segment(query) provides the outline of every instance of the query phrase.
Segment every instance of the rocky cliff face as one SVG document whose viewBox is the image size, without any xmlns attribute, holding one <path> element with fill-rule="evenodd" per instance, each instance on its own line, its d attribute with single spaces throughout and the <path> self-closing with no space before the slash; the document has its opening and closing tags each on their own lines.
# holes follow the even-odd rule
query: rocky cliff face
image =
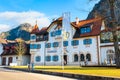
<svg viewBox="0 0 120 80">
<path fill-rule="evenodd" d="M 96 13 L 100 16 L 107 17 L 105 20 L 105 21 L 108 27 L 108 23 L 111 19 L 110 14 L 110 9 L 108 0 L 100 0 L 100 2 L 94 6 L 93 10 L 90 12 L 87 18 L 89 19 L 95 17 L 95 13 Z M 116 20 L 119 26 L 120 26 L 120 0 L 115 0 L 115 8 L 114 8 L 115 10 L 115 14 Z"/>
<path fill-rule="evenodd" d="M 25 23 L 23 24 L 22 24 L 15 28 L 9 31 L 1 33 L 0 36 L 0 38 L 2 38 L 10 40 L 15 40 L 17 38 L 21 38 L 26 41 L 30 40 L 30 33 L 32 29 L 32 26 L 30 24 L 26 23 Z"/>
</svg>

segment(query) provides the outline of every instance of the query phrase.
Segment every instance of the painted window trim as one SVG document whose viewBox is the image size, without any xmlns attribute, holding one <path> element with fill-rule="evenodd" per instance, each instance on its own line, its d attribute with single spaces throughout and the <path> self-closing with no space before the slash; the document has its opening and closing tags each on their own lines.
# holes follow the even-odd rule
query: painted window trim
<svg viewBox="0 0 120 80">
<path fill-rule="evenodd" d="M 81 26 L 80 31 L 81 34 L 90 33 L 91 31 L 91 27 L 89 26 L 84 26 L 86 27 L 82 27 Z"/>
<path fill-rule="evenodd" d="M 52 60 L 56 62 L 59 61 L 59 56 L 58 55 L 54 55 L 53 57 L 52 55 Z M 57 57 L 57 60 L 53 58 Z"/>
<path fill-rule="evenodd" d="M 59 42 L 54 42 L 53 45 L 53 47 L 59 47 Z"/>
<path fill-rule="evenodd" d="M 40 62 L 41 60 L 41 56 L 36 56 L 35 59 L 36 62 Z M 38 59 L 37 60 L 37 58 L 38 58 Z"/>
<path fill-rule="evenodd" d="M 50 56 L 49 55 L 45 57 L 45 61 L 50 62 L 50 60 L 51 62 L 51 56 Z M 50 58 L 50 59 L 47 59 L 47 57 L 50 57 Z"/>
<path fill-rule="evenodd" d="M 35 35 L 31 35 L 30 39 L 33 39 L 31 40 L 36 39 L 36 36 Z"/>
<path fill-rule="evenodd" d="M 85 39 L 83 40 L 83 44 L 86 45 L 92 44 L 92 39 L 91 38 L 89 39 Z"/>
<path fill-rule="evenodd" d="M 78 62 L 79 61 L 79 57 L 78 54 L 74 54 L 74 62 Z M 76 55 L 78 59 L 76 61 L 75 57 Z"/>
<path fill-rule="evenodd" d="M 80 45 L 79 44 L 79 40 L 73 40 L 72 42 L 71 40 L 71 45 L 74 46 Z"/>
<path fill-rule="evenodd" d="M 66 47 L 68 46 L 68 41 L 63 41 L 63 46 Z"/>
<path fill-rule="evenodd" d="M 51 48 L 51 43 L 47 43 L 46 45 L 45 43 L 45 48 Z"/>
</svg>

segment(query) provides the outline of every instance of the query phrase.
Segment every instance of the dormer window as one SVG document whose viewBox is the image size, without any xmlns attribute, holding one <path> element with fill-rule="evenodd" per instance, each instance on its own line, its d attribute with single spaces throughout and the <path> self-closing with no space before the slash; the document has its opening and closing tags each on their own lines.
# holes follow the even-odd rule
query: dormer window
<svg viewBox="0 0 120 80">
<path fill-rule="evenodd" d="M 81 34 L 87 33 L 91 32 L 91 27 L 89 26 L 85 26 L 87 27 L 82 27 L 80 30 Z"/>
</svg>

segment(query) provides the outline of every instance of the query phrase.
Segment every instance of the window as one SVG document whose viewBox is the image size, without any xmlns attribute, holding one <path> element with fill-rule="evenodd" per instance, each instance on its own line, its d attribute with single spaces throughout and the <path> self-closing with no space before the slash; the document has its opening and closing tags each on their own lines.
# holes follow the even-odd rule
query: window
<svg viewBox="0 0 120 80">
<path fill-rule="evenodd" d="M 79 45 L 79 41 L 77 40 L 73 40 L 72 42 L 72 46 L 76 46 Z"/>
<path fill-rule="evenodd" d="M 54 57 L 53 55 L 53 61 L 58 61 L 58 57 L 59 58 L 56 54 Z"/>
<path fill-rule="evenodd" d="M 80 54 L 80 61 L 85 61 L 84 54 Z"/>
<path fill-rule="evenodd" d="M 47 47 L 45 48 L 50 48 L 51 47 L 51 43 L 47 43 L 45 46 Z"/>
<path fill-rule="evenodd" d="M 107 50 L 107 62 L 111 64 L 115 63 L 115 54 L 113 50 L 111 49 L 109 50 Z"/>
<path fill-rule="evenodd" d="M 36 39 L 36 37 L 37 36 L 33 35 L 32 34 L 31 39 Z"/>
<path fill-rule="evenodd" d="M 80 30 L 81 34 L 87 33 L 91 32 L 91 28 L 88 26 L 84 27 L 83 26 Z"/>
<path fill-rule="evenodd" d="M 40 35 L 41 40 L 43 37 L 43 35 Z"/>
<path fill-rule="evenodd" d="M 44 35 L 44 40 L 47 40 L 48 39 L 48 35 Z"/>
<path fill-rule="evenodd" d="M 68 41 L 64 41 L 63 44 L 64 47 L 68 46 Z"/>
<path fill-rule="evenodd" d="M 86 55 L 86 60 L 89 61 L 91 61 L 91 55 L 89 54 Z"/>
<path fill-rule="evenodd" d="M 74 62 L 78 62 L 78 55 L 76 53 L 74 56 Z"/>
<path fill-rule="evenodd" d="M 61 35 L 61 30 L 57 30 L 56 33 L 56 35 Z"/>
<path fill-rule="evenodd" d="M 30 49 L 33 49 L 34 48 L 34 44 L 30 44 Z"/>
<path fill-rule="evenodd" d="M 34 47 L 32 48 L 37 49 L 37 44 L 34 44 Z"/>
<path fill-rule="evenodd" d="M 92 39 L 84 39 L 83 42 L 83 44 L 87 45 L 88 44 L 92 44 Z"/>
<path fill-rule="evenodd" d="M 39 44 L 37 44 L 37 49 L 40 49 L 41 47 L 41 45 Z"/>
<path fill-rule="evenodd" d="M 51 32 L 51 37 L 55 37 L 55 32 Z"/>
<path fill-rule="evenodd" d="M 53 45 L 53 47 L 58 47 L 59 45 L 59 43 L 58 42 L 54 42 Z"/>
<path fill-rule="evenodd" d="M 46 58 L 46 61 L 51 61 L 51 56 L 46 56 L 45 60 Z"/>
<path fill-rule="evenodd" d="M 40 56 L 36 56 L 35 60 L 36 62 L 40 62 L 41 61 L 41 57 Z"/>
</svg>

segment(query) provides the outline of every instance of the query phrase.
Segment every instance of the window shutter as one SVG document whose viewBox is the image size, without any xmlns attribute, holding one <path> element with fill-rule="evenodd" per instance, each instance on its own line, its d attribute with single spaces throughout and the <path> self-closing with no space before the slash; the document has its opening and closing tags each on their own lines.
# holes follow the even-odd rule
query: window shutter
<svg viewBox="0 0 120 80">
<path fill-rule="evenodd" d="M 90 44 L 92 44 L 92 39 L 88 39 L 90 40 Z"/>
<path fill-rule="evenodd" d="M 63 44 L 64 47 L 68 46 L 68 41 L 64 41 Z"/>
</svg>

